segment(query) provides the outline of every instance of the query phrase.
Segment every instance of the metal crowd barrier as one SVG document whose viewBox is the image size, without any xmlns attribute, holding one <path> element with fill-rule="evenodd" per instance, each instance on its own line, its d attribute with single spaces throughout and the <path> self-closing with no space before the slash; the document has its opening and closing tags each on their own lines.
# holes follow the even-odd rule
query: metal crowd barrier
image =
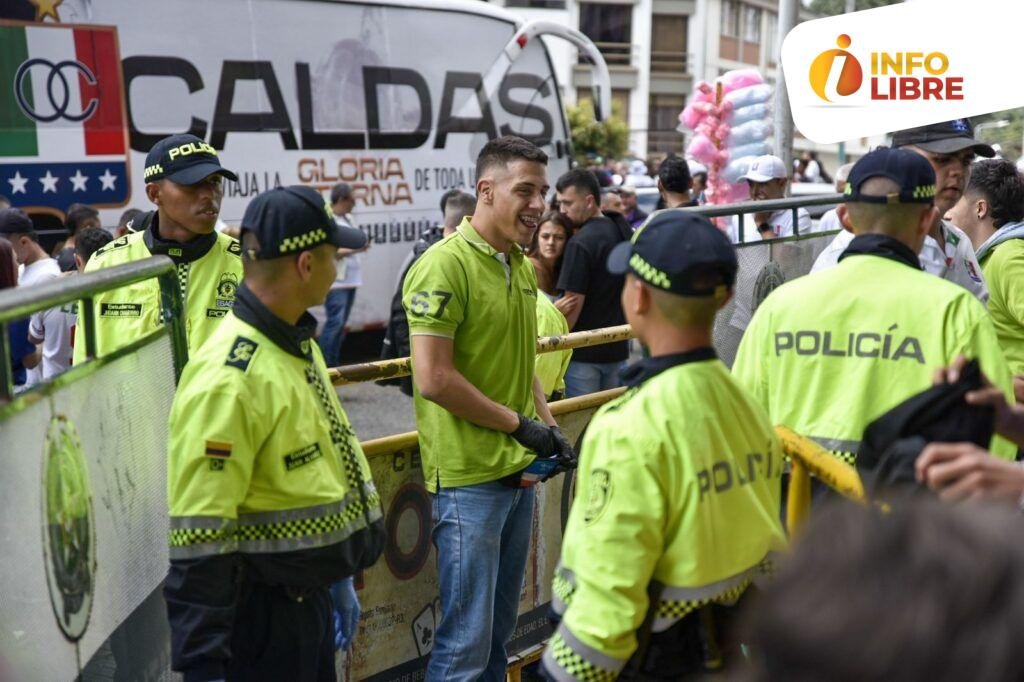
<svg viewBox="0 0 1024 682">
<path fill-rule="evenodd" d="M 837 458 L 813 441 L 799 435 L 786 426 L 776 426 L 775 430 L 781 441 L 784 451 L 791 459 L 790 477 L 786 503 L 786 523 L 790 535 L 797 533 L 805 524 L 810 513 L 811 497 L 810 474 L 814 474 L 817 478 L 844 497 L 855 502 L 862 503 L 866 500 L 863 484 L 855 468 Z"/>
<path fill-rule="evenodd" d="M 59 278 L 27 288 L 17 288 L 0 291 L 0 360 L 0 402 L 12 400 L 13 392 L 13 375 L 9 360 L 10 354 L 8 331 L 11 322 L 29 317 L 34 313 L 77 301 L 80 319 L 75 331 L 85 331 L 86 356 L 90 361 L 96 358 L 95 326 L 93 297 L 97 294 L 152 278 L 158 278 L 163 320 L 170 323 L 146 336 L 135 340 L 118 351 L 118 356 L 148 344 L 156 336 L 170 333 L 174 354 L 176 374 L 179 375 L 187 359 L 187 345 L 184 329 L 182 301 L 173 261 L 165 256 L 156 256 L 104 269 L 94 272 Z M 64 383 L 75 380 L 85 363 L 54 379 L 54 383 Z"/>
<path fill-rule="evenodd" d="M 741 244 L 744 243 L 744 223 L 746 214 L 769 211 L 790 210 L 792 214 L 792 220 L 794 236 L 800 236 L 798 216 L 798 210 L 803 207 L 809 206 L 832 205 L 841 203 L 846 199 L 842 193 L 815 195 L 759 201 L 751 201 L 715 206 L 710 205 L 677 209 L 693 212 L 710 218 L 719 217 L 737 216 L 739 225 L 738 236 Z"/>
<path fill-rule="evenodd" d="M 336 367 L 329 370 L 329 375 L 333 384 L 337 386 L 408 376 L 412 374 L 411 358 L 405 357 Z M 629 324 L 601 329 L 569 333 L 563 336 L 540 337 L 537 341 L 537 353 L 553 352 L 598 345 L 626 340 L 633 338 Z"/>
</svg>

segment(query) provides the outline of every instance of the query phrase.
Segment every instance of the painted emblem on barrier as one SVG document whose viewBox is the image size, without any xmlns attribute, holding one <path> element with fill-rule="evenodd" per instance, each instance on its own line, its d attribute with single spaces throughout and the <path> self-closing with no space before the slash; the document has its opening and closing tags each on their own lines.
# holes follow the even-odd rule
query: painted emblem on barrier
<svg viewBox="0 0 1024 682">
<path fill-rule="evenodd" d="M 81 441 L 74 425 L 62 415 L 56 415 L 50 422 L 46 436 L 42 470 L 43 541 L 44 561 L 52 608 L 60 629 L 69 640 L 76 641 L 85 633 L 90 619 L 96 571 L 95 536 L 90 479 Z"/>
<path fill-rule="evenodd" d="M 786 282 L 785 275 L 779 265 L 774 262 L 769 262 L 763 267 L 756 280 L 753 290 L 752 311 L 756 311 L 760 305 L 774 289 Z"/>
</svg>

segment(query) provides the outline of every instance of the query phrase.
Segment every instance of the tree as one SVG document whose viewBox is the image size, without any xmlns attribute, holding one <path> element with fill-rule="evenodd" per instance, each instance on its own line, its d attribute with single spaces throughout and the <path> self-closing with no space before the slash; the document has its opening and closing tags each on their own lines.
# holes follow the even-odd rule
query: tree
<svg viewBox="0 0 1024 682">
<path fill-rule="evenodd" d="M 588 155 L 616 159 L 624 155 L 628 146 L 629 130 L 628 125 L 614 114 L 606 121 L 596 122 L 592 103 L 584 98 L 577 106 L 569 105 L 566 110 L 571 132 L 574 158 L 582 165 L 588 164 Z"/>
<path fill-rule="evenodd" d="M 837 15 L 845 13 L 846 0 L 811 0 L 809 7 L 810 10 L 818 14 L 825 15 Z M 855 7 L 857 11 L 895 4 L 903 0 L 856 0 Z"/>
</svg>

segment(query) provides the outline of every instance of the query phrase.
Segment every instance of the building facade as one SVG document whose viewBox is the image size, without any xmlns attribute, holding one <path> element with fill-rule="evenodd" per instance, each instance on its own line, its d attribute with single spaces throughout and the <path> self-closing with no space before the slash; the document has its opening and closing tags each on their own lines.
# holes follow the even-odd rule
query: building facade
<svg viewBox="0 0 1024 682">
<path fill-rule="evenodd" d="M 575 27 L 594 41 L 607 61 L 611 77 L 613 112 L 630 126 L 630 154 L 639 157 L 654 157 L 683 152 L 687 136 L 677 130 L 678 118 L 697 80 L 709 81 L 732 69 L 756 68 L 772 83 L 778 75 L 778 0 L 494 0 L 527 20 L 544 19 Z M 588 61 L 579 57 L 577 50 L 562 40 L 547 41 L 565 102 L 571 103 L 590 97 L 591 69 Z M 794 153 L 815 148 L 828 168 L 836 169 L 837 145 L 816 146 L 798 135 L 794 143 Z M 846 152 L 857 156 L 867 150 L 868 140 L 848 142 Z M 800 21 L 813 19 L 816 15 L 801 7 Z"/>
</svg>

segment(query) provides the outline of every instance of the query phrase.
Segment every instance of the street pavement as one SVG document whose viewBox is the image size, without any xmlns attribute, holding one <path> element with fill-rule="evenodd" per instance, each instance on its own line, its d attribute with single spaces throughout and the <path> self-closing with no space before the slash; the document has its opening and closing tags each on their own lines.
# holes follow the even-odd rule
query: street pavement
<svg viewBox="0 0 1024 682">
<path fill-rule="evenodd" d="M 415 430 L 413 401 L 394 386 L 378 386 L 372 382 L 367 382 L 338 387 L 337 391 L 343 407 L 360 441 L 364 441 L 389 435 L 403 433 Z"/>
</svg>

